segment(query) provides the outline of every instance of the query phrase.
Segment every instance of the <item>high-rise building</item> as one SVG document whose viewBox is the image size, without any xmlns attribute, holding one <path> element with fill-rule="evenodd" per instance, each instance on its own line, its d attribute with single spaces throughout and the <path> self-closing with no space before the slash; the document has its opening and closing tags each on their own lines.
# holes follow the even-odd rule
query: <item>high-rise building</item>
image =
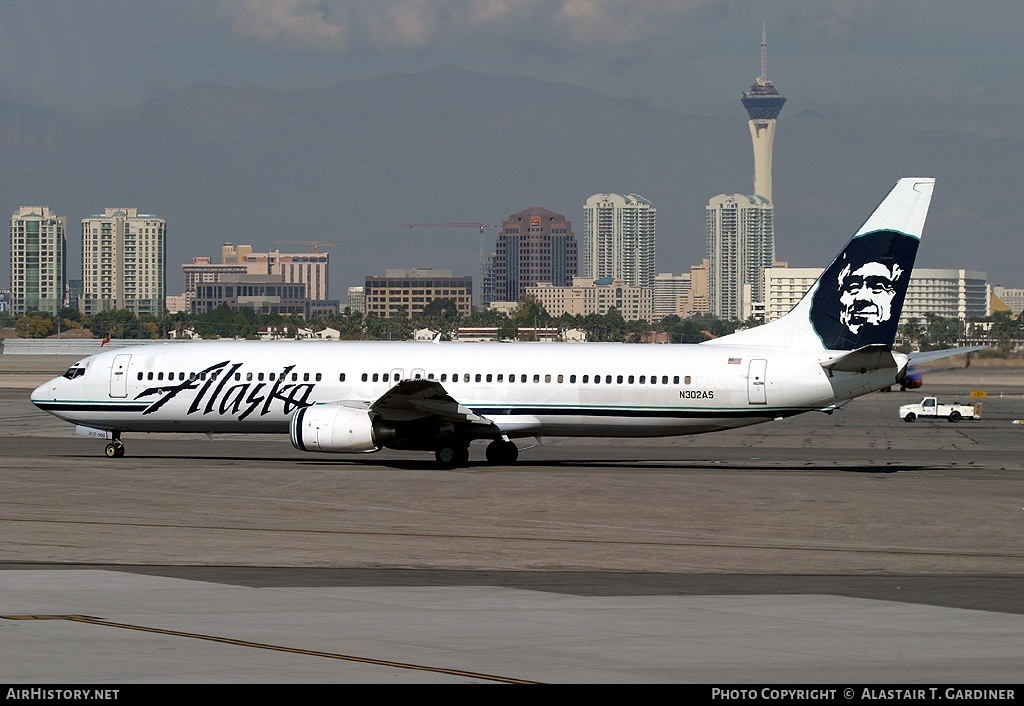
<svg viewBox="0 0 1024 706">
<path fill-rule="evenodd" d="M 10 311 L 13 316 L 20 317 L 29 312 L 38 311 L 56 314 L 64 304 L 66 277 L 66 220 L 44 206 L 22 206 L 12 215 L 10 231 L 11 298 Z"/>
<path fill-rule="evenodd" d="M 466 316 L 472 313 L 473 289 L 471 276 L 453 276 L 451 270 L 424 268 L 387 269 L 384 277 L 370 276 L 365 277 L 364 291 L 365 313 L 383 318 L 400 317 L 412 318 L 414 314 L 422 313 L 429 303 L 438 300 L 449 300 L 453 302 L 459 315 Z"/>
<path fill-rule="evenodd" d="M 166 220 L 153 215 L 140 214 L 136 208 L 106 208 L 103 213 L 82 219 L 82 293 L 79 304 L 80 312 L 90 316 L 108 310 L 127 309 L 138 315 L 163 316 L 165 308 L 166 282 Z"/>
<path fill-rule="evenodd" d="M 192 263 L 182 265 L 184 280 L 184 296 L 189 297 L 194 295 L 199 284 L 218 283 L 224 275 L 248 274 L 247 267 L 243 264 L 213 263 L 209 257 L 203 256 L 193 257 Z"/>
<path fill-rule="evenodd" d="M 190 302 L 190 311 L 195 314 L 207 313 L 223 305 L 236 312 L 246 308 L 264 314 L 276 313 L 284 315 L 294 315 L 309 319 L 310 303 L 305 285 L 298 283 L 287 283 L 281 274 L 225 274 L 215 283 L 198 283 Z"/>
<path fill-rule="evenodd" d="M 767 77 L 767 53 L 766 30 L 763 25 L 761 49 L 761 72 L 749 92 L 745 92 L 741 101 L 749 116 L 748 124 L 753 144 L 754 156 L 754 194 L 763 197 L 768 201 L 772 202 L 772 160 L 774 139 L 778 117 L 786 100 L 778 91 Z"/>
<path fill-rule="evenodd" d="M 363 286 L 350 286 L 347 290 L 347 296 L 346 307 L 352 313 L 358 312 L 361 313 L 366 313 L 365 291 Z"/>
<path fill-rule="evenodd" d="M 653 288 L 653 321 L 660 321 L 669 315 L 683 316 L 691 293 L 691 273 L 685 273 L 678 275 L 671 273 L 659 273 L 655 278 Z"/>
<path fill-rule="evenodd" d="M 931 314 L 939 317 L 961 319 L 986 317 L 991 314 L 990 295 L 993 288 L 987 283 L 987 272 L 962 269 L 915 268 L 911 274 L 901 314 L 900 326 L 914 318 L 924 323 Z M 783 265 L 767 269 L 765 274 L 767 307 L 766 320 L 770 321 L 781 317 L 791 310 L 823 272 L 825 268 L 790 268 Z"/>
<path fill-rule="evenodd" d="M 610 193 L 594 194 L 587 200 L 584 207 L 585 233 L 583 243 L 583 259 L 580 276 L 596 279 L 611 277 L 622 280 L 633 286 L 652 287 L 655 275 L 656 223 L 656 210 L 648 200 L 636 194 L 623 195 Z"/>
<path fill-rule="evenodd" d="M 236 248 L 232 243 L 223 243 L 222 248 L 222 265 L 245 265 L 248 274 L 258 275 L 283 275 L 285 283 L 301 283 L 306 285 L 308 298 L 313 301 L 326 301 L 328 297 L 329 254 L 321 252 L 305 253 L 283 253 L 279 250 L 262 253 L 253 252 L 252 246 L 239 244 Z"/>
<path fill-rule="evenodd" d="M 562 215 L 540 207 L 532 207 L 511 215 L 502 224 L 489 274 L 493 282 L 484 282 L 490 291 L 485 294 L 484 305 L 494 301 L 518 301 L 525 288 L 534 286 L 541 282 L 549 282 L 556 286 L 568 286 L 577 273 L 578 261 L 578 245 L 570 222 Z"/>
<path fill-rule="evenodd" d="M 651 321 L 653 314 L 653 290 L 649 287 L 634 286 L 613 277 L 597 278 L 574 278 L 570 286 L 559 286 L 543 283 L 525 289 L 525 293 L 537 301 L 552 317 L 567 314 L 575 316 L 604 315 L 613 309 L 617 310 L 626 321 L 642 320 Z"/>
<path fill-rule="evenodd" d="M 721 194 L 711 199 L 706 209 L 707 223 L 707 257 L 709 265 L 709 287 L 710 313 L 720 318 L 746 320 L 764 303 L 764 270 L 774 264 L 774 210 L 771 203 L 763 197 L 737 194 Z"/>
<path fill-rule="evenodd" d="M 1024 288 L 1011 288 L 1000 285 L 994 285 L 992 288 L 994 296 L 1000 300 L 1015 317 L 1020 315 L 1024 310 Z"/>
</svg>

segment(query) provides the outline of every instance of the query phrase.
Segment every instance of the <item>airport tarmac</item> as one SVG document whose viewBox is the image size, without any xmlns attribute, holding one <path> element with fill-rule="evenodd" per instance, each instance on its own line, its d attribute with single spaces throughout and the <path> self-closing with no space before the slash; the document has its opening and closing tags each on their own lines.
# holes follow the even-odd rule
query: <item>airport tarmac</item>
<svg viewBox="0 0 1024 706">
<path fill-rule="evenodd" d="M 982 367 L 930 373 L 921 391 L 870 394 L 831 415 L 815 414 L 713 435 L 654 440 L 546 439 L 537 447 L 521 441 L 520 463 L 510 467 L 489 467 L 475 444 L 469 468 L 437 471 L 429 454 L 392 452 L 355 456 L 311 455 L 294 450 L 283 436 L 125 435 L 127 457 L 107 460 L 100 441 L 75 436 L 72 427 L 32 407 L 27 392 L 72 361 L 55 357 L 0 356 L 0 409 L 5 431 L 0 472 L 0 684 L 484 683 L 913 684 L 1016 684 L 1024 666 L 1024 424 L 1024 376 L 1019 368 Z M 924 394 L 984 405 L 979 421 L 903 423 L 895 408 Z"/>
</svg>

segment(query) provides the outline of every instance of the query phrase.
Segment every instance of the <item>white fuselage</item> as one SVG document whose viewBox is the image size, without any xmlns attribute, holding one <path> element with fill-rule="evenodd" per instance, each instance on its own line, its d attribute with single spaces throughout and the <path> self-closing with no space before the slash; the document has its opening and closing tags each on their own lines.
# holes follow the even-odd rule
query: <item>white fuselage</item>
<svg viewBox="0 0 1024 706">
<path fill-rule="evenodd" d="M 34 404 L 71 423 L 108 431 L 187 432 L 287 432 L 293 412 L 308 405 L 346 401 L 374 403 L 400 380 L 421 378 L 437 380 L 457 403 L 494 422 L 506 436 L 610 436 L 647 437 L 692 434 L 738 427 L 825 408 L 894 383 L 895 369 L 830 375 L 820 364 L 839 353 L 750 346 L 514 343 L 349 342 L 234 342 L 172 343 L 116 349 L 91 356 L 32 392 Z"/>
</svg>

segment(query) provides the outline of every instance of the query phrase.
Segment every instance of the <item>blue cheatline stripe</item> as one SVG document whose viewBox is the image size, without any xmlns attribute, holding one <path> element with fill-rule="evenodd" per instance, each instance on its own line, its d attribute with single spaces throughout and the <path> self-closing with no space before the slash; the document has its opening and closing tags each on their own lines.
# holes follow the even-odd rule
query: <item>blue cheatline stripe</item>
<svg viewBox="0 0 1024 706">
<path fill-rule="evenodd" d="M 146 410 L 151 403 L 100 402 L 96 401 L 86 402 L 51 401 L 34 401 L 35 406 L 48 411 L 102 411 L 125 412 L 137 412 Z"/>
<path fill-rule="evenodd" d="M 810 408 L 778 408 L 760 407 L 724 409 L 694 409 L 615 407 L 544 406 L 475 406 L 470 409 L 481 416 L 494 415 L 519 415 L 564 417 L 568 416 L 687 419 L 710 418 L 721 419 L 736 418 L 788 417 L 814 410 Z M 96 401 L 84 402 L 58 401 L 37 401 L 35 406 L 48 411 L 71 411 L 142 412 L 149 407 L 151 403 L 111 402 Z M 301 425 L 301 417 L 306 408 L 302 408 L 293 423 Z M 301 433 L 294 436 L 301 443 Z"/>
<path fill-rule="evenodd" d="M 766 407 L 742 409 L 679 409 L 661 408 L 567 407 L 530 407 L 483 406 L 470 408 L 473 412 L 482 416 L 492 415 L 571 416 L 598 417 L 667 418 L 681 419 L 694 418 L 742 418 L 787 417 L 811 411 L 811 408 L 772 408 Z"/>
</svg>

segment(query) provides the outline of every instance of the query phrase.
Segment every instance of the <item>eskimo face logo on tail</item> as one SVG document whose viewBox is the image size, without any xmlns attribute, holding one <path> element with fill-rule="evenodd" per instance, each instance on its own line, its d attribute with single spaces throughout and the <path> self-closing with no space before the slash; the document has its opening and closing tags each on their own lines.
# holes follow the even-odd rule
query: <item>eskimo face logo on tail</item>
<svg viewBox="0 0 1024 706">
<path fill-rule="evenodd" d="M 854 238 L 821 277 L 811 307 L 811 322 L 826 348 L 834 350 L 851 350 L 872 344 L 893 344 L 919 242 L 918 238 L 887 230 L 871 232 Z"/>
</svg>

